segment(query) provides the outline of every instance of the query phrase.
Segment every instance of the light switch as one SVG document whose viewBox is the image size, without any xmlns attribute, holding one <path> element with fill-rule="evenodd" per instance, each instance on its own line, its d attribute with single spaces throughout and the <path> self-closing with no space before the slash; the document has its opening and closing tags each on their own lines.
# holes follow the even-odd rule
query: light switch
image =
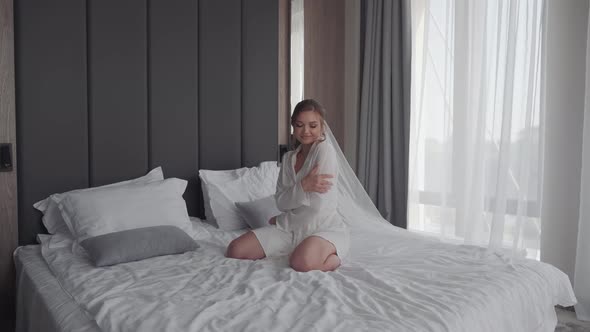
<svg viewBox="0 0 590 332">
<path fill-rule="evenodd" d="M 12 144 L 10 143 L 1 143 L 0 146 L 0 171 L 3 172 L 7 172 L 12 171 L 13 167 L 12 158 Z"/>
</svg>

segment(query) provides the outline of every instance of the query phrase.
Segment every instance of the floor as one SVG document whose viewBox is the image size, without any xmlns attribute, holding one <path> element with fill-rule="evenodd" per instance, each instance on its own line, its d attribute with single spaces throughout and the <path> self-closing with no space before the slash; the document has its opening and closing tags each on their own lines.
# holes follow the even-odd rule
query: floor
<svg viewBox="0 0 590 332">
<path fill-rule="evenodd" d="M 577 320 L 574 312 L 560 308 L 556 308 L 558 319 L 558 324 L 555 331 L 558 332 L 590 332 L 590 322 L 586 322 Z"/>
<path fill-rule="evenodd" d="M 559 320 L 555 332 L 590 332 L 590 322 L 585 322 L 577 320 L 574 312 L 564 309 L 556 308 L 558 319 Z M 0 331 L 14 331 L 14 322 L 10 321 L 0 321 Z"/>
</svg>

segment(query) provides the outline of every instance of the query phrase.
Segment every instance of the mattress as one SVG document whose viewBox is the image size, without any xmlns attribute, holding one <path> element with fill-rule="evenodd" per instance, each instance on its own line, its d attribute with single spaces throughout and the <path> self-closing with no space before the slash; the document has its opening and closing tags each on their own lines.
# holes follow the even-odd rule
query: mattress
<svg viewBox="0 0 590 332">
<path fill-rule="evenodd" d="M 100 331 L 93 318 L 87 313 L 67 294 L 63 291 L 57 280 L 49 269 L 41 254 L 41 247 L 37 245 L 18 247 L 14 254 L 14 260 L 16 269 L 17 287 L 17 307 L 16 332 L 35 331 L 53 332 L 64 331 L 74 331 L 95 332 Z"/>
<path fill-rule="evenodd" d="M 289 269 L 287 257 L 251 261 L 228 259 L 223 256 L 226 245 L 242 232 L 226 232 L 195 220 L 192 235 L 201 246 L 198 250 L 180 255 L 165 256 L 103 268 L 94 268 L 70 238 L 62 235 L 41 236 L 43 257 L 65 293 L 104 331 L 259 331 L 263 330 L 322 331 L 349 331 L 360 330 L 383 331 L 554 331 L 556 323 L 555 305 L 569 306 L 576 303 L 568 276 L 550 265 L 527 259 L 513 259 L 501 253 L 473 246 L 447 244 L 411 233 L 389 225 L 376 225 L 370 229 L 352 229 L 350 255 L 336 271 L 327 273 L 316 271 L 302 273 Z"/>
</svg>

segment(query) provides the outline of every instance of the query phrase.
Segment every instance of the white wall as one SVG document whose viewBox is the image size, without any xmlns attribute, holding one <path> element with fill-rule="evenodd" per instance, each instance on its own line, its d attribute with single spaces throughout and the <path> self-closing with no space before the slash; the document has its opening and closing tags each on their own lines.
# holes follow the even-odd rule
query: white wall
<svg viewBox="0 0 590 332">
<path fill-rule="evenodd" d="M 585 63 L 588 16 L 588 0 L 548 0 L 546 6 L 547 19 L 546 24 L 545 103 L 545 126 L 546 130 L 543 195 L 541 247 L 541 260 L 551 264 L 565 272 L 573 283 L 579 212 L 579 204 L 585 85 Z"/>
</svg>

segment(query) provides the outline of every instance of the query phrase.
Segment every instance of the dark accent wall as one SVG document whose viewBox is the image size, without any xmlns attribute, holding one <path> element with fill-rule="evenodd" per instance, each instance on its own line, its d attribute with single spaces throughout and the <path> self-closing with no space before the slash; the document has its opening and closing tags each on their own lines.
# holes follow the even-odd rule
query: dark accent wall
<svg viewBox="0 0 590 332">
<path fill-rule="evenodd" d="M 199 31 L 199 42 L 200 46 L 199 57 L 200 78 L 208 78 L 199 85 L 200 100 L 199 107 L 208 111 L 200 112 L 200 123 L 199 128 L 203 137 L 207 137 L 211 144 L 202 144 L 200 151 L 200 161 L 203 168 L 229 168 L 241 162 L 241 129 L 242 113 L 240 107 L 242 97 L 241 92 L 241 20 L 241 0 L 200 0 Z"/>
<path fill-rule="evenodd" d="M 190 180 L 185 196 L 190 215 L 202 217 L 202 200 L 197 175 L 198 169 L 227 169 L 255 165 L 262 161 L 276 159 L 278 120 L 278 2 L 274 0 L 86 0 L 61 0 L 55 1 L 21 0 L 15 2 L 16 102 L 17 115 L 19 214 L 19 244 L 33 243 L 36 234 L 45 232 L 38 213 L 31 205 L 52 193 L 109 183 L 143 175 L 152 167 L 163 166 L 165 177 L 178 177 Z"/>
<path fill-rule="evenodd" d="M 279 42 L 279 1 L 275 0 L 271 7 L 264 1 L 252 1 L 244 0 L 242 11 L 242 48 L 241 52 L 242 98 L 242 130 L 241 155 L 242 163 L 247 166 L 252 166 L 257 164 L 262 156 L 268 156 L 277 155 L 278 132 L 279 103 L 278 98 Z M 275 91 L 272 101 L 275 106 L 273 116 L 269 118 L 266 106 L 270 100 L 269 91 Z M 272 41 L 276 41 L 275 55 L 271 56 L 261 54 L 261 50 L 265 50 Z M 258 16 L 272 18 L 271 22 L 253 19 Z M 274 138 L 257 133 L 268 133 L 272 131 L 275 135 Z M 273 141 L 274 145 L 268 144 L 268 140 Z M 269 24 L 275 28 L 269 30 Z M 268 96 L 261 99 L 260 96 Z"/>
<path fill-rule="evenodd" d="M 147 47 L 148 41 L 147 8 L 145 0 L 88 0 L 87 5 L 86 36 L 87 56 L 88 126 L 90 173 L 90 185 L 94 186 L 107 184 L 122 179 L 130 178 L 146 172 L 148 167 L 148 98 L 147 79 L 148 73 L 147 60 L 149 53 Z"/>
<path fill-rule="evenodd" d="M 170 0 L 168 1 L 151 1 L 148 9 L 149 21 L 148 32 L 150 36 L 149 42 L 148 73 L 149 137 L 148 144 L 150 148 L 148 153 L 150 167 L 162 166 L 166 174 L 172 174 L 190 181 L 184 196 L 187 202 L 200 202 L 201 197 L 196 175 L 194 170 L 199 168 L 198 91 L 198 39 L 198 1 Z M 197 204 L 188 204 L 189 214 L 196 216 L 202 216 Z"/>
</svg>

